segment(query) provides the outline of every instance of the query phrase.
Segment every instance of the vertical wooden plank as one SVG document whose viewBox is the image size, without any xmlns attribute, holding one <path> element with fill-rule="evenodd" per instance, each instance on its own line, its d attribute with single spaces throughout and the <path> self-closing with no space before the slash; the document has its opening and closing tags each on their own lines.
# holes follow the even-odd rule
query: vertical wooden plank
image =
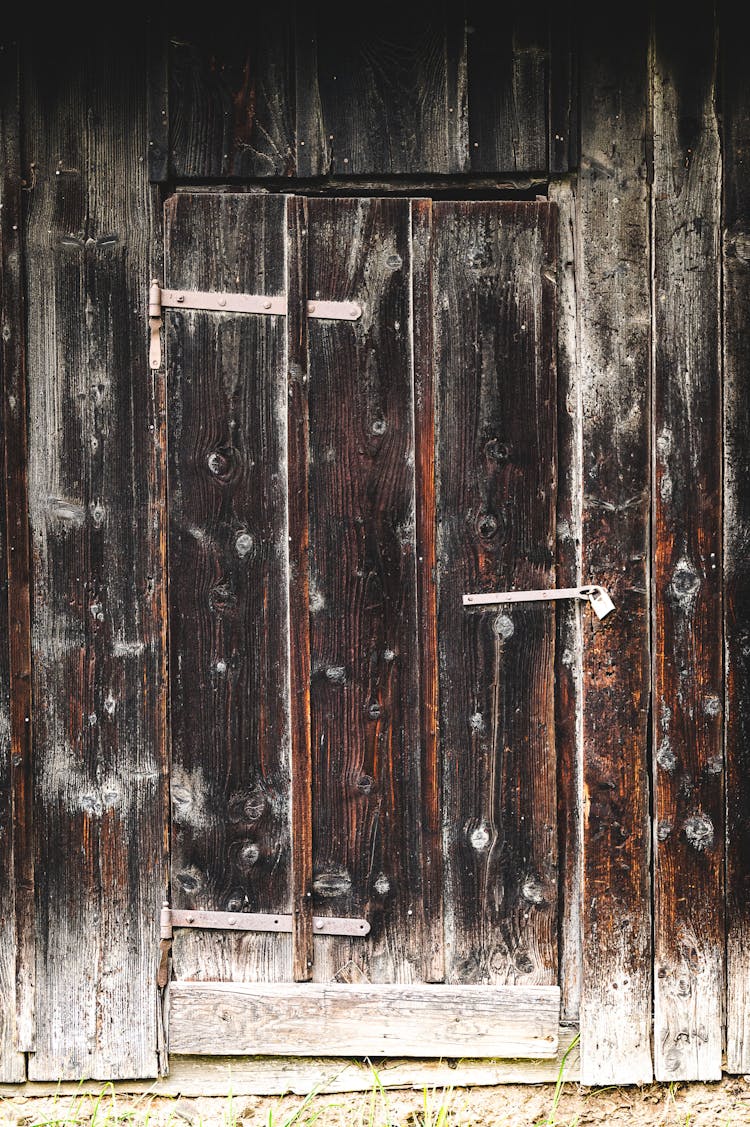
<svg viewBox="0 0 750 1127">
<path fill-rule="evenodd" d="M 171 174 L 179 178 L 256 177 L 293 175 L 295 171 L 294 137 L 295 129 L 293 39 L 293 20 L 287 5 L 254 6 L 251 21 L 211 20 L 203 8 L 199 16 L 171 15 L 166 21 L 169 32 L 169 130 Z"/>
<path fill-rule="evenodd" d="M 300 9 L 297 14 L 297 168 L 300 176 L 376 174 L 381 176 L 423 172 L 438 174 L 460 173 L 467 169 L 465 32 L 462 8 L 445 0 L 436 3 L 422 0 L 408 5 L 384 4 L 369 8 L 365 19 L 362 13 L 343 13 L 328 6 Z"/>
<path fill-rule="evenodd" d="M 513 172 L 545 172 L 548 167 L 548 101 L 549 65 L 548 22 L 545 7 L 529 6 L 508 11 L 505 7 L 470 3 L 467 10 L 468 55 L 469 147 L 472 171 L 476 173 Z"/>
<path fill-rule="evenodd" d="M 433 301 L 436 363 L 438 631 L 446 883 L 446 978 L 453 983 L 541 984 L 557 982 L 557 851 L 553 668 L 554 611 L 549 604 L 507 605 L 470 613 L 461 606 L 463 593 L 518 588 L 539 589 L 554 586 L 556 474 L 556 400 L 554 302 L 556 210 L 546 204 L 435 203 L 433 210 Z"/>
<path fill-rule="evenodd" d="M 721 466 L 720 260 L 721 186 L 719 135 L 714 103 L 716 74 L 713 5 L 695 11 L 688 27 L 675 8 L 656 15 L 654 57 L 654 162 L 653 219 L 655 370 L 654 401 L 654 589 L 653 714 L 655 840 L 654 857 L 655 1072 L 657 1080 L 721 1079 L 724 972 L 724 785 L 722 741 Z"/>
<path fill-rule="evenodd" d="M 578 164 L 578 109 L 577 58 L 573 33 L 574 20 L 569 9 L 558 5 L 551 5 L 549 13 L 549 139 L 548 143 L 549 171 L 551 175 L 564 173 L 576 169 Z"/>
<path fill-rule="evenodd" d="M 147 107 L 148 129 L 148 156 L 149 178 L 152 183 L 164 183 L 169 177 L 168 48 L 167 20 L 164 8 L 157 8 L 150 11 L 147 27 Z"/>
<path fill-rule="evenodd" d="M 567 601 L 557 604 L 555 649 L 556 739 L 558 766 L 559 885 L 561 1018 L 571 1021 L 578 1021 L 582 975 L 581 929 L 582 703 L 582 613 L 579 603 Z M 558 455 L 557 534 L 557 587 L 569 587 L 581 584 L 581 496 L 582 458 L 581 377 L 577 327 L 576 259 L 578 238 L 576 226 L 576 193 L 571 183 L 560 181 L 550 185 L 550 200 L 557 205 L 559 216 L 559 258 L 557 278 Z"/>
<path fill-rule="evenodd" d="M 723 287 L 724 387 L 724 537 L 726 680 L 727 856 L 727 1025 L 726 1068 L 730 1073 L 750 1072 L 750 334 L 750 92 L 747 81 L 746 16 L 735 7 L 725 3 L 720 9 L 721 80 L 723 121 L 724 221 Z"/>
<path fill-rule="evenodd" d="M 293 970 L 295 981 L 308 981 L 312 976 L 313 955 L 312 882 L 312 766 L 310 712 L 310 636 L 308 491 L 309 437 L 307 331 L 307 236 L 308 220 L 306 202 L 301 198 L 289 198 L 287 205 L 287 333 L 289 356 L 288 369 L 288 478 L 289 534 L 290 707 L 292 772 L 292 902 L 294 917 L 293 950 Z"/>
<path fill-rule="evenodd" d="M 27 428 L 24 309 L 21 253 L 22 199 L 20 136 L 19 54 L 17 41 L 0 43 L 0 156 L 3 164 L 0 185 L 0 312 L 2 327 L 0 354 L 1 425 L 5 486 L 0 492 L 0 583 L 5 589 L 0 604 L 0 769 L 0 1076 L 6 1083 L 25 1079 L 25 1061 L 21 1050 L 33 1049 L 34 918 L 33 885 L 33 846 L 31 820 L 31 736 L 28 506 L 26 476 L 27 454 Z"/>
<path fill-rule="evenodd" d="M 582 926 L 584 974 L 581 999 L 581 1074 L 584 1084 L 641 1083 L 651 1079 L 651 949 L 648 760 L 649 666 L 649 380 L 650 358 L 649 207 L 645 143 L 648 100 L 648 18 L 638 7 L 590 18 L 580 27 L 581 153 L 578 200 L 577 289 L 583 408 L 582 565 L 584 582 L 598 582 L 610 590 L 618 612 L 600 624 L 586 611 L 583 640 L 583 722 L 584 764 Z"/>
<path fill-rule="evenodd" d="M 284 317 L 175 310 L 166 311 L 169 439 L 169 616 L 172 743 L 172 896 L 175 907 L 267 912 L 290 911 L 290 804 L 287 473 L 286 468 L 287 390 L 286 323 Z M 286 287 L 286 201 L 281 196 L 177 194 L 166 203 L 166 281 L 169 287 L 208 291 L 282 294 Z M 172 951 L 176 977 L 272 981 L 291 977 L 291 943 L 286 935 L 209 933 L 186 930 L 177 933 Z"/>
<path fill-rule="evenodd" d="M 432 204 L 427 199 L 411 201 L 412 257 L 412 310 L 414 329 L 415 432 L 417 569 L 420 653 L 420 700 L 422 755 L 422 794 L 421 817 L 423 858 L 423 895 L 425 918 L 425 976 L 427 981 L 442 982 L 445 974 L 444 937 L 441 774 L 438 737 L 439 715 L 437 620 L 435 433 L 435 401 L 432 309 L 433 301 L 431 258 Z"/>
<path fill-rule="evenodd" d="M 356 322 L 311 320 L 309 324 L 309 472 L 311 705 L 314 793 L 314 900 L 320 914 L 367 916 L 373 929 L 367 940 L 327 937 L 316 940 L 315 980 L 414 982 L 424 977 L 418 643 L 417 634 L 414 419 L 412 349 L 410 208 L 407 200 L 314 200 L 309 200 L 308 286 L 310 298 L 362 302 L 364 315 Z"/>
<path fill-rule="evenodd" d="M 32 1079 L 150 1076 L 157 1072 L 154 985 L 158 932 L 157 909 L 163 886 L 163 687 L 161 494 L 158 412 L 148 365 L 144 316 L 152 211 L 146 171 L 145 54 L 141 37 L 90 35 L 84 47 L 67 30 L 54 39 L 39 35 L 25 57 L 25 137 L 30 173 L 25 280 L 28 295 L 30 448 L 29 483 L 33 563 L 32 589 L 37 945 L 37 1043 L 28 1068 Z"/>
</svg>

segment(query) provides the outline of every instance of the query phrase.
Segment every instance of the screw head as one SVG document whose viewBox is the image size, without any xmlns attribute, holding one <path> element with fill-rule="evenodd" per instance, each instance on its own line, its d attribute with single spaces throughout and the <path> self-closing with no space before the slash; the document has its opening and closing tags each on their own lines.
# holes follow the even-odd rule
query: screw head
<svg viewBox="0 0 750 1127">
<path fill-rule="evenodd" d="M 184 294 L 178 294 L 176 299 L 178 303 L 184 303 L 185 299 L 185 298 Z"/>
<path fill-rule="evenodd" d="M 308 302 L 307 307 L 308 313 L 312 313 L 311 314 L 315 312 L 316 307 L 314 302 Z"/>
</svg>

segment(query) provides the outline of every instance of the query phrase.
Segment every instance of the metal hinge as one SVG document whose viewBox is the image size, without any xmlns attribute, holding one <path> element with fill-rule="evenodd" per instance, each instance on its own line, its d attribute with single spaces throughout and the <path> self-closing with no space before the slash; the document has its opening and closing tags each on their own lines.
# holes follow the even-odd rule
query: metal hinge
<svg viewBox="0 0 750 1127">
<path fill-rule="evenodd" d="M 598 585 L 588 585 L 575 588 L 552 589 L 500 592 L 484 594 L 467 594 L 463 596 L 463 606 L 472 606 L 499 605 L 497 604 L 574 599 L 589 602 L 598 618 L 603 619 L 615 609 L 614 603 L 606 590 Z"/>
<path fill-rule="evenodd" d="M 293 929 L 293 918 L 291 914 L 256 913 L 174 909 L 164 904 L 160 917 L 161 939 L 172 939 L 174 927 L 262 932 L 291 933 Z M 370 924 L 365 918 L 313 916 L 313 933 L 320 935 L 366 936 L 370 931 Z"/>
<path fill-rule="evenodd" d="M 160 915 L 160 957 L 156 984 L 163 989 L 169 981 L 169 964 L 174 928 L 187 928 L 258 932 L 291 933 L 293 929 L 293 918 L 291 914 L 253 913 L 174 909 L 165 903 L 162 907 Z M 365 918 L 313 916 L 313 935 L 360 936 L 365 937 L 371 930 L 370 924 Z"/>
<path fill-rule="evenodd" d="M 162 289 L 155 279 L 151 284 L 149 292 L 149 309 L 150 343 L 149 361 L 151 369 L 158 369 L 161 365 L 160 332 L 163 324 L 162 317 L 163 308 L 189 309 L 213 312 L 285 316 L 287 312 L 287 300 L 285 295 L 265 295 Z M 310 317 L 321 319 L 355 321 L 362 316 L 362 305 L 355 301 L 321 301 L 316 299 L 307 302 L 307 312 Z"/>
</svg>

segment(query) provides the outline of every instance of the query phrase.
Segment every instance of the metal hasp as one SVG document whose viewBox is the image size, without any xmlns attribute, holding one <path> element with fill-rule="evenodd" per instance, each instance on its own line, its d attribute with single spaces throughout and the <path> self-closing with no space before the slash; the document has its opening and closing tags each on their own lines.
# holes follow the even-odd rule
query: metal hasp
<svg viewBox="0 0 750 1127">
<path fill-rule="evenodd" d="M 188 309 L 212 312 L 285 316 L 288 312 L 286 295 L 265 295 L 162 289 L 157 280 L 153 280 L 149 290 L 149 314 L 150 340 L 149 361 L 151 369 L 158 369 L 161 365 L 160 333 L 163 323 L 162 308 Z M 316 299 L 307 302 L 307 313 L 309 317 L 321 319 L 355 321 L 362 316 L 362 305 L 355 301 L 321 301 Z"/>
<path fill-rule="evenodd" d="M 161 939 L 172 939 L 174 927 L 261 932 L 291 933 L 293 929 L 293 918 L 291 914 L 255 913 L 173 909 L 166 905 L 160 910 Z M 370 924 L 365 918 L 343 917 L 327 917 L 313 916 L 313 934 L 327 935 L 366 936 L 370 931 Z"/>
<path fill-rule="evenodd" d="M 614 603 L 606 590 L 598 585 L 587 585 L 582 587 L 570 588 L 502 592 L 483 594 L 468 594 L 463 596 L 463 606 L 480 606 L 539 601 L 555 601 L 565 599 L 575 599 L 590 603 L 599 620 L 603 619 L 615 609 Z"/>
</svg>

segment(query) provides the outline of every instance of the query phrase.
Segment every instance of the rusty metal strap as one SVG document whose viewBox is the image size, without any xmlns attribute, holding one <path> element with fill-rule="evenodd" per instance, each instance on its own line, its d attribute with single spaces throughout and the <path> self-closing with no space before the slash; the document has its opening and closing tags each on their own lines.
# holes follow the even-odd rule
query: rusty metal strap
<svg viewBox="0 0 750 1127">
<path fill-rule="evenodd" d="M 175 928 L 197 928 L 240 931 L 291 933 L 293 929 L 293 918 L 291 914 L 228 912 L 173 909 L 165 905 L 161 911 L 161 939 L 171 939 Z M 327 917 L 313 916 L 313 934 L 326 935 L 366 936 L 370 931 L 370 924 L 366 919 L 350 917 Z"/>
</svg>

